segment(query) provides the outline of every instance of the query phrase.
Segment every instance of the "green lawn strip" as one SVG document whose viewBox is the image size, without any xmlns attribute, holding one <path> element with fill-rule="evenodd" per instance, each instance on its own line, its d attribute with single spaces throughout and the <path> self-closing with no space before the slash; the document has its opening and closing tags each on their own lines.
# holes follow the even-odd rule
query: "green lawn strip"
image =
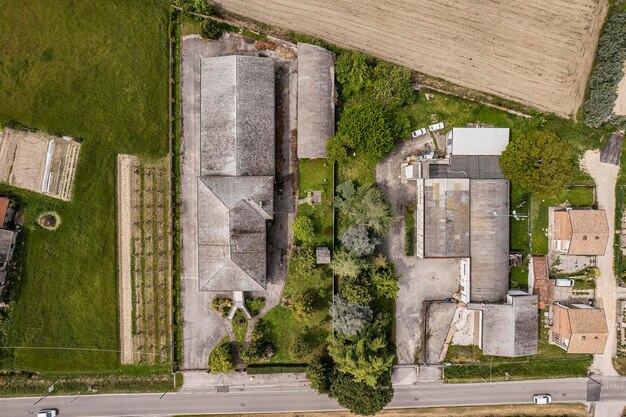
<svg viewBox="0 0 626 417">
<path fill-rule="evenodd" d="M 405 207 L 405 214 L 404 218 L 405 222 L 405 256 L 413 256 L 415 247 L 415 208 L 413 203 L 408 203 Z"/>
<path fill-rule="evenodd" d="M 532 251 L 533 255 L 546 255 L 548 252 L 548 238 L 547 233 L 549 218 L 549 207 L 553 207 L 561 205 L 567 202 L 574 207 L 588 207 L 594 205 L 593 194 L 593 188 L 589 187 L 569 187 L 558 195 L 549 197 L 539 198 L 533 197 L 531 214 L 532 234 Z"/>
<path fill-rule="evenodd" d="M 236 341 L 240 349 L 243 347 L 245 340 L 246 333 L 248 320 L 240 310 L 237 310 L 232 320 L 233 331 L 234 331 Z"/>
<path fill-rule="evenodd" d="M 528 290 L 528 268 L 526 264 L 523 264 L 518 266 L 514 266 L 511 268 L 510 281 L 510 285 L 511 289 L 517 289 Z"/>
<path fill-rule="evenodd" d="M 167 3 L 142 0 L 133 2 L 117 1 L 77 4 L 68 0 L 38 2 L 36 7 L 26 7 L 21 1 L 9 0 L 3 3 L 0 25 L 0 45 L 4 45 L 0 67 L 0 83 L 3 87 L 3 98 L 0 104 L 0 122 L 15 121 L 29 127 L 72 136 L 83 140 L 77 169 L 72 202 L 62 202 L 2 185 L 0 191 L 14 193 L 25 204 L 25 229 L 29 229 L 29 239 L 19 296 L 6 325 L 7 345 L 14 346 L 102 349 L 106 351 L 16 349 L 12 363 L 18 369 L 72 371 L 121 370 L 117 350 L 119 346 L 117 307 L 115 175 L 116 155 L 121 152 L 151 157 L 163 157 L 167 151 L 167 36 L 168 14 Z M 45 210 L 58 212 L 64 223 L 53 234 L 34 225 L 36 216 Z"/>
<path fill-rule="evenodd" d="M 322 204 L 318 206 L 310 205 L 305 203 L 298 206 L 297 215 L 309 217 L 314 223 L 317 240 L 316 244 L 325 245 L 332 248 L 333 244 L 333 175 L 333 164 L 325 159 L 300 159 L 299 168 L 299 191 L 298 195 L 299 199 L 306 198 L 308 192 L 317 191 L 321 191 L 322 195 Z"/>
</svg>

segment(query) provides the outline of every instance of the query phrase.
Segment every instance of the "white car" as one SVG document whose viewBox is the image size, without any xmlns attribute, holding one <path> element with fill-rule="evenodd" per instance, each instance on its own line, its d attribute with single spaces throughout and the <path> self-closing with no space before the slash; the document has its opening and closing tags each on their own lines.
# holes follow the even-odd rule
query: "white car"
<svg viewBox="0 0 626 417">
<path fill-rule="evenodd" d="M 37 417 L 56 417 L 59 415 L 58 410 L 59 409 L 43 409 L 38 412 Z"/>
<path fill-rule="evenodd" d="M 533 402 L 536 404 L 547 404 L 551 403 L 551 395 L 547 394 L 537 394 L 533 395 Z"/>
<path fill-rule="evenodd" d="M 444 129 L 445 125 L 443 122 L 438 122 L 440 123 L 433 124 L 429 126 L 429 130 L 432 132 L 438 131 Z"/>
<path fill-rule="evenodd" d="M 417 138 L 418 137 L 427 134 L 427 132 L 426 128 L 420 128 L 420 129 L 413 131 L 411 134 L 413 138 Z"/>
</svg>

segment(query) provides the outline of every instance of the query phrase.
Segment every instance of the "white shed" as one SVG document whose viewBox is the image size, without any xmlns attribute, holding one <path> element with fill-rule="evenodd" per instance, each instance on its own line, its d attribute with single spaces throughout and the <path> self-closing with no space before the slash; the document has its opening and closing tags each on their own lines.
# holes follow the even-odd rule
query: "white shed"
<svg viewBox="0 0 626 417">
<path fill-rule="evenodd" d="M 453 128 L 451 138 L 451 148 L 450 150 L 452 155 L 500 155 L 508 145 L 509 141 L 510 132 L 508 128 Z"/>
</svg>

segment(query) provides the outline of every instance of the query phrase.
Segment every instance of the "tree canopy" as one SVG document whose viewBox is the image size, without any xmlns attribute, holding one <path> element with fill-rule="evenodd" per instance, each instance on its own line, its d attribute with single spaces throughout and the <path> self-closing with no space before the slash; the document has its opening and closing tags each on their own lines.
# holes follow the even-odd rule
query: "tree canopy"
<svg viewBox="0 0 626 417">
<path fill-rule="evenodd" d="M 334 273 L 342 277 L 356 277 L 359 273 L 363 266 L 363 262 L 346 250 L 341 249 L 335 253 L 330 265 Z"/>
<path fill-rule="evenodd" d="M 340 238 L 341 243 L 351 252 L 357 256 L 367 256 L 373 253 L 378 240 L 370 238 L 366 225 L 359 224 L 361 225 L 352 225 L 347 228 Z"/>
<path fill-rule="evenodd" d="M 393 397 L 394 392 L 389 375 L 385 374 L 381 375 L 373 386 L 367 384 L 363 382 L 357 382 L 351 375 L 339 372 L 333 379 L 330 389 L 330 396 L 336 399 L 340 405 L 359 415 L 374 415 L 380 411 L 390 402 Z"/>
<path fill-rule="evenodd" d="M 214 348 L 214 350 L 210 353 L 209 360 L 209 370 L 213 373 L 225 373 L 234 370 L 234 357 L 232 347 L 230 341 L 226 341 Z"/>
<path fill-rule="evenodd" d="M 528 133 L 524 136 L 518 138 L 510 143 L 502 154 L 500 161 L 502 169 L 507 178 L 513 183 L 528 191 L 542 195 L 550 195 L 563 188 L 575 171 L 574 158 L 574 151 L 572 147 L 553 133 L 535 130 Z"/>
<path fill-rule="evenodd" d="M 347 337 L 352 337 L 357 335 L 372 319 L 372 311 L 368 306 L 343 300 L 343 299 L 335 295 L 331 307 L 331 315 L 333 323 L 333 329 L 340 334 Z"/>
<path fill-rule="evenodd" d="M 298 243 L 312 244 L 315 240 L 315 235 L 314 224 L 312 220 L 308 217 L 304 216 L 297 216 L 293 224 L 293 231 L 294 237 Z"/>
</svg>

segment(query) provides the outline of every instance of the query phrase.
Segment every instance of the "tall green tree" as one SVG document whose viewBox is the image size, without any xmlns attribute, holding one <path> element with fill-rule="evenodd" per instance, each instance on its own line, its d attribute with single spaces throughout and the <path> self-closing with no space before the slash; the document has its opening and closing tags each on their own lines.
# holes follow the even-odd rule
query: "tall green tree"
<svg viewBox="0 0 626 417">
<path fill-rule="evenodd" d="M 365 383 L 357 381 L 349 374 L 339 372 L 333 379 L 330 389 L 330 396 L 336 399 L 339 405 L 348 409 L 355 414 L 368 416 L 374 415 L 380 411 L 390 402 L 393 397 L 394 391 L 388 373 L 380 375 L 376 382 L 373 386 Z"/>
<path fill-rule="evenodd" d="M 353 254 L 343 249 L 341 249 L 335 253 L 331 261 L 330 265 L 333 272 L 341 277 L 356 277 L 364 266 L 363 262 L 357 258 Z"/>
<path fill-rule="evenodd" d="M 500 161 L 503 172 L 511 182 L 530 192 L 540 195 L 550 195 L 562 189 L 575 172 L 575 157 L 573 148 L 566 142 L 561 140 L 555 133 L 535 130 L 528 133 L 524 136 L 518 138 L 510 143 L 502 154 Z"/>
<path fill-rule="evenodd" d="M 364 90 L 370 79 L 371 69 L 368 63 L 367 57 L 361 53 L 353 51 L 345 51 L 340 54 L 337 59 L 335 65 L 335 75 L 337 80 L 340 85 L 340 92 L 343 97 L 346 98 L 359 93 Z"/>
<path fill-rule="evenodd" d="M 349 374 L 354 378 L 355 382 L 362 382 L 372 387 L 376 387 L 380 375 L 389 372 L 393 363 L 395 355 L 391 352 L 387 343 L 380 329 L 370 326 L 359 333 L 356 339 L 344 339 L 340 337 L 335 337 L 328 349 L 330 355 L 336 365 L 336 369 L 340 372 Z"/>
</svg>

